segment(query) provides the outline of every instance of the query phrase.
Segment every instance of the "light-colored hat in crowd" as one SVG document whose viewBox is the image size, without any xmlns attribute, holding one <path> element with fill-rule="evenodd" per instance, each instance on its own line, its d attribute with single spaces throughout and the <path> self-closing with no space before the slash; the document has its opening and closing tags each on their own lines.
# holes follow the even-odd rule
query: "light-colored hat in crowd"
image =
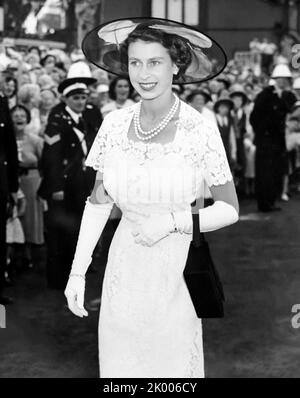
<svg viewBox="0 0 300 398">
<path fill-rule="evenodd" d="M 281 78 L 292 78 L 292 74 L 289 68 L 286 64 L 279 64 L 275 66 L 271 76 L 272 79 Z"/>
<path fill-rule="evenodd" d="M 86 63 L 82 61 L 75 62 L 77 63 L 72 64 L 68 72 L 67 78 L 59 84 L 58 88 L 58 92 L 64 95 L 69 95 L 73 92 L 83 91 L 87 91 L 89 85 L 96 83 L 98 81 L 92 77 L 91 71 L 89 67 Z"/>
<path fill-rule="evenodd" d="M 299 77 L 295 78 L 295 79 L 293 83 L 293 89 L 300 89 L 300 77 Z"/>
<path fill-rule="evenodd" d="M 97 88 L 97 92 L 100 93 L 104 93 L 109 91 L 109 86 L 106 84 L 98 84 Z"/>
</svg>

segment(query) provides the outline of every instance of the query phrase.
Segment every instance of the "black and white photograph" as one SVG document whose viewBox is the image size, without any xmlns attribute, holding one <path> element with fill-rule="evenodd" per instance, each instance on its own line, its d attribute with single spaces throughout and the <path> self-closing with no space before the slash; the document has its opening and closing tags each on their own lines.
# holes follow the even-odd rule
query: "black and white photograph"
<svg viewBox="0 0 300 398">
<path fill-rule="evenodd" d="M 223 379 L 300 378 L 300 0 L 61 0 L 0 0 L 0 379 L 94 379 L 100 382 L 98 391 L 134 394 L 140 392 L 201 392 L 201 379 Z"/>
</svg>

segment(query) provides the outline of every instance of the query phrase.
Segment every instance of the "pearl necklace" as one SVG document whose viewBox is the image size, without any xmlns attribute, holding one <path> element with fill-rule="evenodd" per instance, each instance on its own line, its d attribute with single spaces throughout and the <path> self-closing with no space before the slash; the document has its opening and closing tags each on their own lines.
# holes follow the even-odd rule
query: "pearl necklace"
<svg viewBox="0 0 300 398">
<path fill-rule="evenodd" d="M 134 115 L 134 123 L 135 133 L 138 139 L 139 139 L 143 141 L 149 140 L 159 134 L 167 125 L 174 116 L 177 110 L 179 103 L 179 99 L 176 95 L 174 103 L 169 112 L 164 118 L 157 126 L 153 128 L 148 131 L 144 131 L 141 127 L 140 122 L 140 117 L 141 105 L 142 101 L 140 101 L 137 111 Z"/>
</svg>

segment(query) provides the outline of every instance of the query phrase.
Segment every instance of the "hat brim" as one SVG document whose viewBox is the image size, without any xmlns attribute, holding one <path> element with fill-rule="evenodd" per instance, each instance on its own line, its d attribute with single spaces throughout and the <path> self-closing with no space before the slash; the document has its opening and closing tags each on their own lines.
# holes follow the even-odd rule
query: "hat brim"
<svg viewBox="0 0 300 398">
<path fill-rule="evenodd" d="M 244 92 L 240 91 L 232 91 L 234 92 L 230 93 L 230 97 L 232 98 L 236 96 L 239 96 L 243 98 L 243 102 L 245 105 L 248 101 L 248 97 Z"/>
<path fill-rule="evenodd" d="M 61 82 L 58 87 L 58 92 L 61 93 L 69 86 L 75 83 L 83 83 L 87 85 L 88 86 L 97 82 L 97 79 L 93 78 L 85 77 L 76 77 L 74 78 L 68 78 Z"/>
<path fill-rule="evenodd" d="M 225 99 L 220 99 L 215 102 L 214 107 L 214 111 L 216 112 L 218 110 L 219 106 L 223 104 L 228 106 L 231 110 L 232 109 L 234 105 L 232 100 L 228 98 L 223 98 Z"/>
<path fill-rule="evenodd" d="M 87 60 L 96 66 L 106 71 L 115 75 L 128 78 L 128 71 L 127 66 L 121 58 L 120 45 L 127 39 L 128 35 L 142 24 L 146 24 L 148 29 L 153 29 L 160 30 L 168 34 L 177 35 L 185 41 L 190 50 L 192 59 L 184 74 L 177 76 L 173 75 L 173 84 L 184 84 L 199 83 L 213 78 L 220 74 L 226 66 L 227 62 L 227 58 L 225 53 L 221 46 L 212 38 L 196 29 L 182 23 L 176 21 L 159 18 L 131 17 L 114 20 L 107 22 L 96 27 L 86 35 L 82 43 L 82 50 Z"/>
<path fill-rule="evenodd" d="M 211 101 L 212 101 L 212 99 L 211 95 L 207 92 L 203 90 L 195 90 L 186 97 L 186 100 L 189 102 L 191 102 L 196 95 L 201 95 L 205 98 L 205 102 L 207 103 Z"/>
</svg>

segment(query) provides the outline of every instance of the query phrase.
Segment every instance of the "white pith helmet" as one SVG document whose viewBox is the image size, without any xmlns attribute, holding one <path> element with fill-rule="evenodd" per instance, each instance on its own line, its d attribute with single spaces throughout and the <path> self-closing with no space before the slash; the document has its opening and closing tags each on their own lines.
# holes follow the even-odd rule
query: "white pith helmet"
<svg viewBox="0 0 300 398">
<path fill-rule="evenodd" d="M 286 64 L 279 64 L 275 66 L 271 76 L 272 79 L 279 78 L 292 78 L 292 74 L 289 68 Z"/>
</svg>

